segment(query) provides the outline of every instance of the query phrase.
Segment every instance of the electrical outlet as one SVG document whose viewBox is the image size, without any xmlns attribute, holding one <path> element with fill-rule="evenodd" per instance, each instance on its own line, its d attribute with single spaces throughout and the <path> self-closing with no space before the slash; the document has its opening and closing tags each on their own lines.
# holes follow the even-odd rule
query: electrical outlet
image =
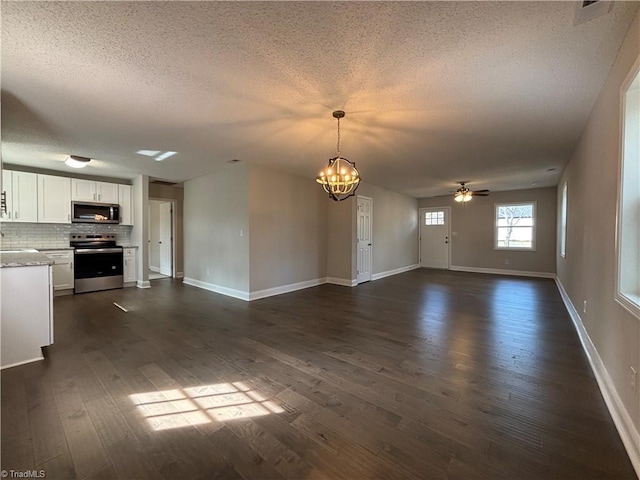
<svg viewBox="0 0 640 480">
<path fill-rule="evenodd" d="M 583 305 L 583 313 L 587 314 L 586 313 L 587 311 L 587 302 L 588 301 L 584 300 Z"/>
<path fill-rule="evenodd" d="M 206 274 L 208 277 L 210 273 L 210 269 L 208 267 L 206 270 Z"/>
<path fill-rule="evenodd" d="M 637 385 L 637 374 L 636 370 L 632 367 L 630 367 L 630 383 L 631 391 L 635 393 Z"/>
</svg>

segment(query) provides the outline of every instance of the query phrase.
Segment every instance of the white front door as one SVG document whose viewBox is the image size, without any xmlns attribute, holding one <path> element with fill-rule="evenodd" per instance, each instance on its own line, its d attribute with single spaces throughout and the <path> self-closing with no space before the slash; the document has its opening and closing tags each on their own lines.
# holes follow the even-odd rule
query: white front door
<svg viewBox="0 0 640 480">
<path fill-rule="evenodd" d="M 440 207 L 436 208 L 420 209 L 420 267 L 450 269 L 450 207 Z"/>
<path fill-rule="evenodd" d="M 357 283 L 363 283 L 371 280 L 372 250 L 372 199 L 367 197 L 357 196 Z"/>
<path fill-rule="evenodd" d="M 166 202 L 159 205 L 159 239 L 160 273 L 164 275 L 172 276 L 172 221 L 171 202 Z"/>
</svg>

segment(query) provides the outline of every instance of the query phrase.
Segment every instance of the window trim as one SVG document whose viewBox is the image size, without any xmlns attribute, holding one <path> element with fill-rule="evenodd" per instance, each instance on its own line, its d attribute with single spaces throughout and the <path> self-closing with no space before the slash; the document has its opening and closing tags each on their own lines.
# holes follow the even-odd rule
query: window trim
<svg viewBox="0 0 640 480">
<path fill-rule="evenodd" d="M 561 258 L 566 258 L 567 235 L 568 207 L 568 182 L 566 181 L 562 183 L 561 192 L 560 219 L 560 254 Z"/>
<path fill-rule="evenodd" d="M 494 203 L 493 220 L 494 236 L 493 245 L 493 249 L 497 251 L 509 251 L 513 252 L 520 251 L 527 252 L 536 251 L 537 220 L 537 201 L 521 201 L 519 202 L 506 202 Z M 498 246 L 498 236 L 497 213 L 498 206 L 511 206 L 513 205 L 532 205 L 532 210 L 533 223 L 532 230 L 532 242 L 531 247 L 504 247 Z"/>
<path fill-rule="evenodd" d="M 634 293 L 624 293 L 621 289 L 620 283 L 622 272 L 622 267 L 625 263 L 622 258 L 622 213 L 624 194 L 624 175 L 625 153 L 624 143 L 625 141 L 626 105 L 626 96 L 627 92 L 636 78 L 640 73 L 640 55 L 634 63 L 625 79 L 622 83 L 620 89 L 620 104 L 619 139 L 618 143 L 620 150 L 618 168 L 618 176 L 616 214 L 615 247 L 616 264 L 614 300 L 640 321 L 640 292 Z"/>
</svg>

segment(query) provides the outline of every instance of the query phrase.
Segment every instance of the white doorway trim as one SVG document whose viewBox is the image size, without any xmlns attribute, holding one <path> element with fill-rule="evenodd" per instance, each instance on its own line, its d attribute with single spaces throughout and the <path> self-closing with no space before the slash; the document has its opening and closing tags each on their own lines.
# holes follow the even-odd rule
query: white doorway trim
<svg viewBox="0 0 640 480">
<path fill-rule="evenodd" d="M 356 198 L 356 254 L 357 284 L 364 283 L 372 280 L 373 241 L 372 237 L 373 227 L 373 198 L 358 195 Z M 360 207 L 363 206 L 362 222 Z"/>
<path fill-rule="evenodd" d="M 177 201 L 174 199 L 163 198 L 157 197 L 149 197 L 149 200 L 159 201 L 165 203 L 171 203 L 171 277 L 176 278 L 176 261 L 177 257 L 176 244 L 176 223 Z"/>
<path fill-rule="evenodd" d="M 422 237 L 425 229 L 424 218 L 425 213 L 429 211 L 445 211 L 446 225 L 446 241 L 448 246 L 447 251 L 447 255 L 446 266 L 440 267 L 436 267 L 438 268 L 451 269 L 451 253 L 452 247 L 451 224 L 452 221 L 451 216 L 451 206 L 443 206 L 441 207 L 425 207 L 419 209 L 419 263 L 420 267 L 424 267 L 423 257 Z"/>
</svg>

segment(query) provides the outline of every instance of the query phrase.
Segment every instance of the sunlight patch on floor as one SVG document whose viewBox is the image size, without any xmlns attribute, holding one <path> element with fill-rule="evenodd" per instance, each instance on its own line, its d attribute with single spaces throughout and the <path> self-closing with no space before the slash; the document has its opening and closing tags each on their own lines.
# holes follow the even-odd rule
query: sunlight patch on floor
<svg viewBox="0 0 640 480">
<path fill-rule="evenodd" d="M 232 382 L 200 386 L 134 394 L 130 395 L 131 399 L 153 430 L 157 431 L 205 424 L 266 415 L 273 413 L 283 413 L 283 409 L 273 402 L 267 399 L 241 382 Z"/>
</svg>

